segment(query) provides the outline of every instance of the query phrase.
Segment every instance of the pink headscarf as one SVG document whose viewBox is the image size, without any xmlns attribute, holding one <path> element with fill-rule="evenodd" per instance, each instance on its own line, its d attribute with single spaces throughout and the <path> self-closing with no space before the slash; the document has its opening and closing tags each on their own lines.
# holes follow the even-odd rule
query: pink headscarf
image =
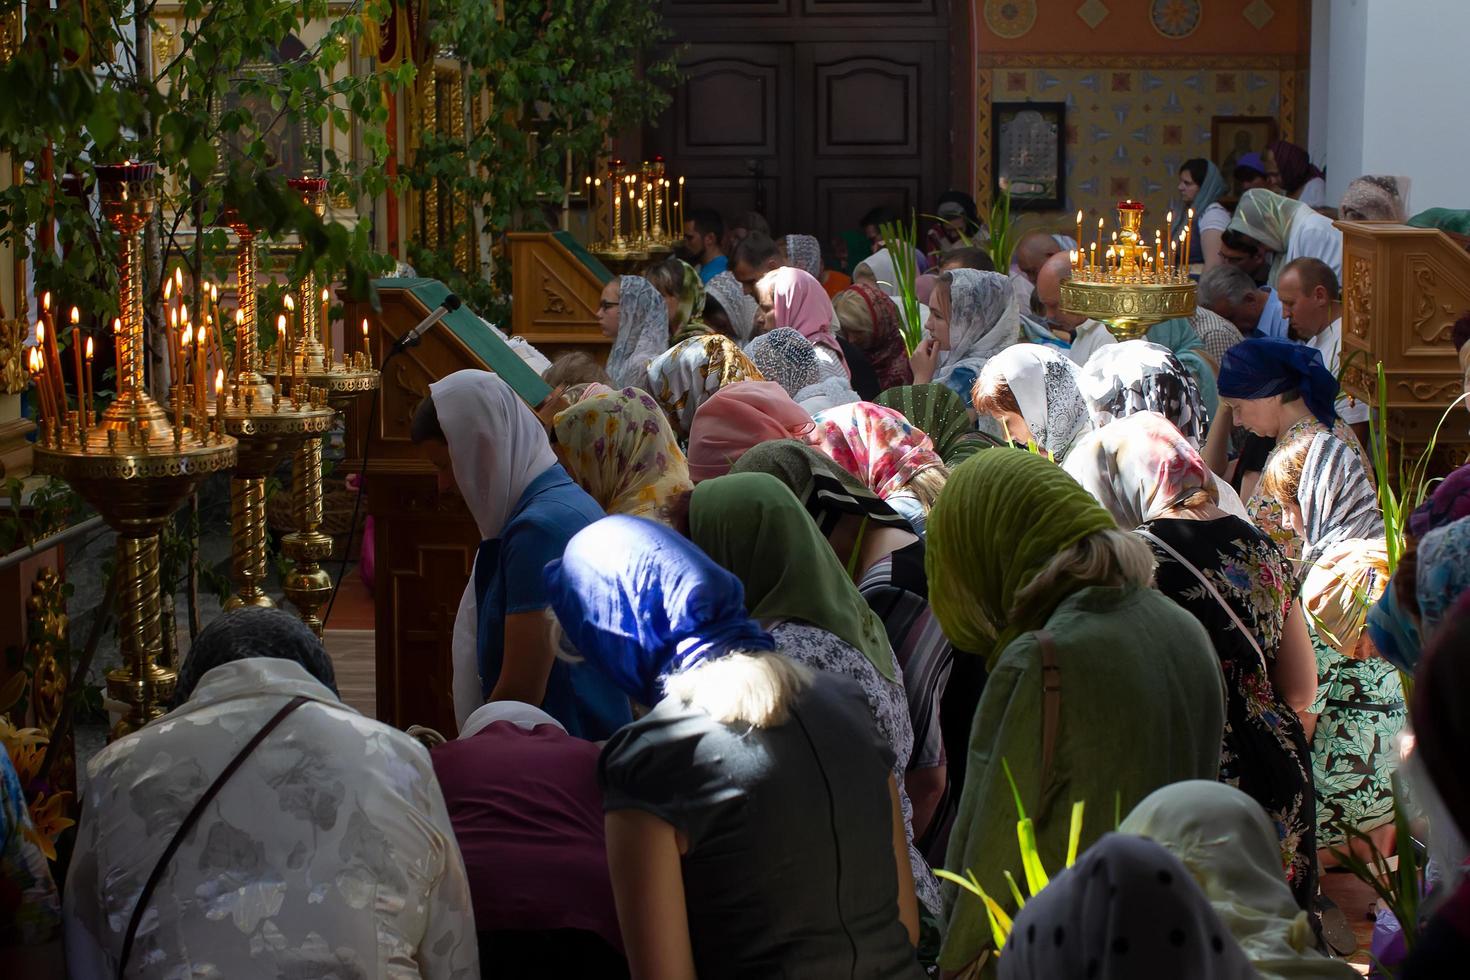
<svg viewBox="0 0 1470 980">
<path fill-rule="evenodd" d="M 700 405 L 692 421 L 687 457 L 691 479 L 695 483 L 725 475 L 742 454 L 762 442 L 792 438 L 806 440 L 813 427 L 812 417 L 776 382 L 746 381 L 728 385 L 718 390 Z"/>
<path fill-rule="evenodd" d="M 943 460 L 937 453 L 929 436 L 911 425 L 902 414 L 892 409 L 869 402 L 857 402 L 838 406 L 820 412 L 813 418 L 817 426 L 808 439 L 813 446 L 858 478 L 877 495 L 884 498 L 903 487 L 922 470 L 943 465 Z"/>
<path fill-rule="evenodd" d="M 836 316 L 830 299 L 824 287 L 806 271 L 790 267 L 783 267 L 770 272 L 762 279 L 761 285 L 772 290 L 775 326 L 794 328 L 815 345 L 825 345 L 841 355 L 841 348 L 832 332 Z"/>
</svg>

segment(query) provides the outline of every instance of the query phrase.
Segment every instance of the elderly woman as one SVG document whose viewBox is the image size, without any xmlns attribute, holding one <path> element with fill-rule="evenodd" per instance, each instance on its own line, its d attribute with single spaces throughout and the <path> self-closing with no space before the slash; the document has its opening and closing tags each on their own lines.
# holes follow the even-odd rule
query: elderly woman
<svg viewBox="0 0 1470 980">
<path fill-rule="evenodd" d="M 1368 466 L 1355 436 L 1335 412 L 1338 381 L 1324 366 L 1320 353 L 1310 347 L 1283 340 L 1252 338 L 1229 350 L 1220 372 L 1221 414 L 1215 425 L 1241 425 L 1256 435 L 1276 440 L 1264 469 L 1298 440 L 1326 435 L 1337 441 L 1313 457 L 1324 466 L 1312 469 L 1278 470 L 1278 474 L 1308 499 L 1326 490 L 1330 481 L 1348 484 L 1340 489 L 1358 499 L 1373 492 Z M 1248 493 L 1242 488 L 1250 520 L 1263 530 L 1294 560 L 1301 558 L 1304 545 L 1299 534 L 1285 525 L 1285 512 L 1280 502 L 1258 483 Z"/>
<path fill-rule="evenodd" d="M 924 975 L 914 956 L 918 919 L 889 747 L 875 731 L 863 696 L 850 679 L 802 666 L 782 641 L 749 618 L 741 582 L 673 532 L 640 519 L 610 516 L 578 534 L 546 574 L 557 617 L 575 647 L 634 700 L 653 709 L 609 741 L 600 760 L 612 884 L 631 972 L 640 978 L 863 975 L 917 980 Z"/>
<path fill-rule="evenodd" d="M 1079 369 L 1066 354 L 1047 346 L 1032 344 L 1019 344 L 1008 348 L 989 360 L 973 388 L 973 403 L 977 414 L 995 419 L 1011 442 L 1023 445 L 1035 444 L 1036 449 L 1060 463 L 1077 439 L 1092 428 L 1092 419 L 1079 386 Z"/>
<path fill-rule="evenodd" d="M 1327 264 L 1340 278 L 1342 273 L 1342 234 L 1334 225 L 1332 220 L 1313 210 L 1311 206 L 1269 190 L 1257 188 L 1246 191 L 1242 196 L 1228 228 L 1249 238 L 1274 255 L 1268 277 L 1268 284 L 1274 286 L 1281 270 L 1294 259 L 1305 256 L 1317 258 Z"/>
<path fill-rule="evenodd" d="M 949 471 L 927 435 L 913 426 L 898 411 L 868 402 L 858 402 L 827 410 L 814 416 L 815 428 L 809 438 L 813 445 L 859 479 L 872 491 L 905 517 L 918 535 L 923 536 L 927 516 L 949 476 Z"/>
<path fill-rule="evenodd" d="M 1013 837 L 1017 816 L 1007 768 L 1034 827 L 1043 867 L 1060 867 L 1069 842 L 1067 812 L 1072 801 L 1131 807 L 1153 790 L 1181 779 L 1218 777 L 1226 695 L 1210 639 L 1196 619 L 1151 587 L 1153 558 L 1142 538 L 1118 529 L 1112 517 L 1066 473 L 1041 457 L 1019 449 L 995 448 L 978 454 L 956 469 L 930 516 L 927 544 L 931 604 L 944 632 L 957 648 L 984 654 L 990 671 L 971 730 L 969 765 L 945 866 L 959 872 L 972 872 L 990 896 L 1009 894 L 1003 873 L 1019 866 L 1013 852 L 995 844 Z M 975 960 L 991 944 L 983 907 L 972 895 L 958 894 L 939 963 L 955 970 Z M 1084 846 L 1097 837 L 1098 821 L 1084 829 Z"/>
<path fill-rule="evenodd" d="M 739 344 L 746 344 L 754 335 L 755 319 L 757 307 L 753 298 L 748 295 L 733 273 L 727 271 L 714 276 L 705 284 L 706 296 L 705 320 L 715 331 L 732 338 Z"/>
<path fill-rule="evenodd" d="M 795 330 L 788 327 L 780 327 L 756 338 L 746 345 L 746 352 L 766 380 L 775 381 L 810 414 L 862 400 L 848 379 L 839 375 L 822 374 L 816 348 Z"/>
<path fill-rule="evenodd" d="M 680 438 L 687 440 L 696 410 L 711 396 L 723 387 L 738 382 L 763 380 L 763 376 L 735 342 L 723 336 L 709 335 L 685 340 L 659 355 L 649 364 L 646 380 L 631 387 L 645 388 L 657 400 Z"/>
<path fill-rule="evenodd" d="M 662 410 L 651 396 L 639 389 L 629 387 L 620 392 L 603 392 L 587 397 L 555 416 L 556 455 L 568 472 L 607 514 L 629 514 L 668 523 L 670 505 L 677 495 L 692 488 L 687 462 Z"/>
<path fill-rule="evenodd" d="M 689 517 L 690 537 L 704 552 L 742 581 L 750 615 L 770 630 L 782 652 L 807 667 L 842 674 L 858 682 L 867 700 L 877 730 L 893 751 L 893 774 L 901 787 L 913 747 L 913 732 L 897 661 L 881 620 L 870 608 L 800 502 L 778 479 L 762 473 L 741 473 L 699 485 L 692 496 Z M 906 792 L 900 796 L 918 900 L 933 912 L 939 909 L 939 892 L 933 875 L 912 842 L 912 808 Z"/>
<path fill-rule="evenodd" d="M 539 572 L 548 561 L 558 557 L 575 531 L 603 516 L 602 510 L 559 463 L 540 421 L 501 378 L 489 372 L 464 370 L 435 382 L 415 413 L 410 436 L 438 469 L 441 492 L 457 491 L 475 520 L 481 541 L 454 625 L 452 681 L 456 718 L 460 723 L 485 700 L 514 700 L 541 706 L 575 735 L 603 739 L 631 718 L 625 698 L 593 672 L 557 659 L 545 630 L 546 599 Z M 429 679 L 443 685 L 447 678 Z"/>
<path fill-rule="evenodd" d="M 411 737 L 345 707 L 336 694 L 330 658 L 310 629 L 285 611 L 248 608 L 224 614 L 200 633 L 180 673 L 176 708 L 162 720 L 113 742 L 93 759 L 64 899 L 68 966 L 73 976 L 201 976 L 225 970 L 235 976 L 471 977 L 479 974 L 475 928 L 464 864 L 427 754 Z"/>
<path fill-rule="evenodd" d="M 607 372 L 617 387 L 640 386 L 646 383 L 648 365 L 669 346 L 669 306 L 652 283 L 640 276 L 623 275 L 613 279 L 604 287 L 598 306 L 598 319 L 603 336 L 613 341 L 607 361 Z"/>
<path fill-rule="evenodd" d="M 1294 980 L 1298 978 L 1350 980 L 1357 974 L 1348 964 L 1318 954 L 1309 916 L 1294 899 L 1281 874 L 1278 836 L 1267 814 L 1248 795 L 1223 784 L 1201 781 L 1185 781 L 1157 790 L 1135 807 L 1118 829 L 1123 833 L 1149 838 L 1176 856 L 1203 892 L 1262 980 Z"/>
<path fill-rule="evenodd" d="M 1317 692 L 1316 664 L 1302 609 L 1293 599 L 1294 574 L 1283 555 L 1265 534 L 1241 518 L 1227 514 L 1215 504 L 1211 476 L 1195 449 L 1161 415 L 1145 412 L 1112 423 L 1082 438 L 1069 456 L 1064 468 L 1111 512 L 1121 527 L 1135 528 L 1155 552 L 1157 588 L 1194 616 L 1209 634 L 1224 675 L 1227 697 L 1225 734 L 1221 749 L 1220 780 L 1243 790 L 1264 807 L 1277 830 L 1278 857 L 1300 906 L 1308 908 L 1316 890 L 1315 810 L 1307 740 L 1297 713 L 1309 708 Z"/>
<path fill-rule="evenodd" d="M 911 358 L 914 384 L 938 383 L 946 385 L 963 399 L 970 399 L 972 386 L 989 359 L 1019 340 L 1020 324 L 1016 297 L 1008 277 L 999 273 L 957 269 L 939 275 L 931 297 L 928 330 L 931 337 L 916 348 Z"/>
<path fill-rule="evenodd" d="M 695 483 L 724 475 L 745 452 L 764 441 L 790 438 L 807 439 L 815 426 L 811 416 L 774 382 L 745 381 L 722 388 L 701 405 L 691 427 L 688 454 L 691 476 Z"/>
<path fill-rule="evenodd" d="M 843 350 L 833 331 L 837 325 L 837 318 L 830 299 L 817 281 L 804 271 L 787 266 L 778 268 L 762 276 L 755 289 L 758 308 L 756 333 L 761 334 L 780 327 L 789 327 L 796 330 L 817 348 L 819 366 L 823 374 L 851 376 L 844 359 Z"/>
</svg>

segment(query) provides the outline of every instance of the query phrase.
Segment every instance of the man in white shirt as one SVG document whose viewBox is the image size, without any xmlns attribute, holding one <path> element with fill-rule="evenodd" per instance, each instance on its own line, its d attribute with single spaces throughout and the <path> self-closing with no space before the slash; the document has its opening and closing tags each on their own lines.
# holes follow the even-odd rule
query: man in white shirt
<svg viewBox="0 0 1470 980">
<path fill-rule="evenodd" d="M 1070 278 L 1072 273 L 1070 255 L 1059 251 L 1044 262 L 1037 275 L 1036 292 L 1045 312 L 1048 326 L 1058 335 L 1070 338 L 1069 357 L 1078 365 L 1084 365 L 1095 350 L 1118 342 L 1102 322 L 1064 312 L 1061 308 L 1061 284 Z"/>
<path fill-rule="evenodd" d="M 1053 256 L 1063 249 L 1052 234 L 1040 231 L 1033 231 L 1024 235 L 1017 244 L 1013 256 L 1013 269 L 1010 273 L 1013 288 L 1016 294 L 1019 308 L 1028 309 L 1042 266 Z"/>
<path fill-rule="evenodd" d="M 1329 265 L 1316 258 L 1302 257 L 1286 265 L 1279 276 L 1277 288 L 1291 338 L 1319 350 L 1326 366 L 1335 376 L 1341 372 L 1342 323 L 1342 306 L 1338 278 Z M 1366 445 L 1369 404 L 1345 392 L 1336 403 L 1337 412 L 1355 431 Z"/>
</svg>

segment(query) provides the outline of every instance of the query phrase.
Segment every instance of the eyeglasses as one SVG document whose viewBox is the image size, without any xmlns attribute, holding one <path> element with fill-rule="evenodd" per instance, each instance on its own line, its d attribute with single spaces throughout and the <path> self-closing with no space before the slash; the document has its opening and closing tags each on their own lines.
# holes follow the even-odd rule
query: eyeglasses
<svg viewBox="0 0 1470 980">
<path fill-rule="evenodd" d="M 612 301 L 600 300 L 597 307 L 599 312 L 601 312 L 615 308 L 620 307 L 620 302 L 616 301 Z"/>
</svg>

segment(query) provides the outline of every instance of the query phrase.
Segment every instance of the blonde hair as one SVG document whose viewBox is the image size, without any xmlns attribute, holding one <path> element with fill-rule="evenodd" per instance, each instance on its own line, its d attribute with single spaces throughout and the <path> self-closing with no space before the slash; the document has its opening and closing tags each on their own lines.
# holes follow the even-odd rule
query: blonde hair
<svg viewBox="0 0 1470 980">
<path fill-rule="evenodd" d="M 1281 505 L 1298 504 L 1301 479 L 1306 465 L 1306 460 L 1315 437 L 1309 434 L 1298 438 L 1273 452 L 1269 458 L 1260 479 L 1260 493 L 1277 500 Z"/>
<path fill-rule="evenodd" d="M 951 475 L 949 468 L 942 464 L 924 468 L 914 475 L 904 486 L 918 501 L 926 515 L 930 512 Z"/>
<path fill-rule="evenodd" d="M 1153 584 L 1155 560 L 1152 550 L 1139 535 L 1114 528 L 1091 534 L 1057 554 L 1034 578 L 1016 593 L 1010 619 L 1021 620 L 1049 615 L 1051 608 L 1041 608 L 1060 594 L 1067 594 L 1088 586 L 1124 587 L 1131 586 L 1145 587 Z"/>
<path fill-rule="evenodd" d="M 811 669 L 775 652 L 735 652 L 668 677 L 665 682 L 665 691 L 688 705 L 698 708 L 720 723 L 745 724 L 757 728 L 769 728 L 781 725 L 789 719 L 791 702 L 811 684 L 814 674 Z"/>
</svg>

